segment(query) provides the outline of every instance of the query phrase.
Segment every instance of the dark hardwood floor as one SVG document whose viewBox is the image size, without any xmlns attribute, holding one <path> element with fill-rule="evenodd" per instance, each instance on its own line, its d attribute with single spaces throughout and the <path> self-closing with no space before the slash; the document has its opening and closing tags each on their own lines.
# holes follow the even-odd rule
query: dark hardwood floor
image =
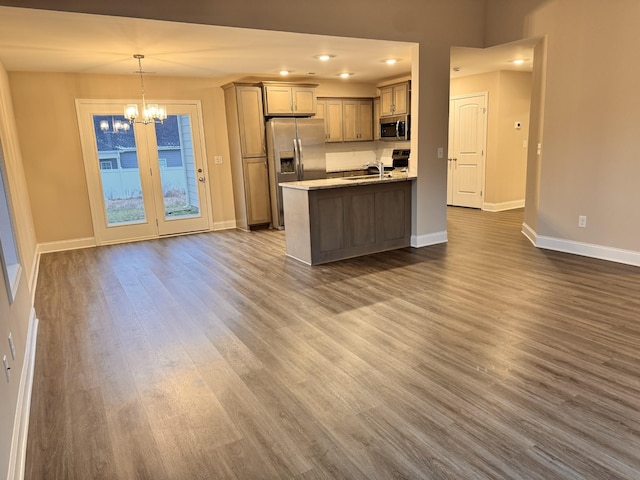
<svg viewBox="0 0 640 480">
<path fill-rule="evenodd" d="M 405 249 L 311 268 L 284 256 L 284 232 L 270 231 L 213 233 L 42 255 L 35 307 L 40 321 L 26 465 L 26 479 L 416 479 L 640 479 L 640 268 L 536 249 L 521 234 L 522 211 L 494 213 L 452 208 L 449 212 L 449 244 L 419 249 Z"/>
</svg>

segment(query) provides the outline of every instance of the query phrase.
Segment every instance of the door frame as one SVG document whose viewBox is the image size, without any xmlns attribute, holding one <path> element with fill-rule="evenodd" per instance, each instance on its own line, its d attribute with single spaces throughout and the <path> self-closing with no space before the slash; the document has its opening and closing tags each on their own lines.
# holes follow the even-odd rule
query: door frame
<svg viewBox="0 0 640 480">
<path fill-rule="evenodd" d="M 124 105 L 138 102 L 140 99 L 75 99 L 82 153 L 95 241 L 97 245 L 124 243 L 192 233 L 188 231 L 160 235 L 156 217 L 162 213 L 145 205 L 145 213 L 146 221 L 135 224 L 117 225 L 108 226 L 104 209 L 104 197 L 102 184 L 95 151 L 96 141 L 92 118 L 94 114 L 122 115 Z M 164 100 L 156 102 L 166 105 L 183 105 L 195 108 L 196 114 L 192 121 L 201 133 L 193 136 L 194 147 L 200 150 L 204 179 L 204 205 L 201 205 L 202 214 L 206 219 L 208 227 L 201 231 L 212 231 L 213 220 L 208 165 L 204 138 L 205 134 L 200 100 Z M 157 154 L 150 154 L 147 142 L 140 142 L 136 130 L 148 126 L 139 124 L 133 125 L 137 151 L 141 153 L 138 157 L 138 169 L 146 168 L 153 172 L 150 176 L 141 175 L 142 188 L 155 197 L 152 176 L 158 174 L 158 167 L 150 164 L 151 160 L 157 161 Z M 125 228 L 129 231 L 127 237 L 120 234 Z M 95 109 L 101 109 L 99 113 Z"/>
<path fill-rule="evenodd" d="M 482 190 L 480 210 L 484 210 L 486 194 L 486 174 L 487 150 L 488 123 L 489 119 L 488 115 L 489 101 L 489 95 L 487 90 L 479 92 L 450 96 L 449 101 L 450 107 L 455 100 L 459 100 L 469 98 L 483 97 L 485 106 L 484 127 L 482 135 L 482 141 L 483 157 L 480 175 L 481 179 L 480 181 Z M 453 154 L 453 127 L 451 119 L 452 112 L 449 108 L 449 144 L 448 149 L 449 159 Z M 448 162 L 447 177 L 447 199 L 446 204 L 449 205 L 450 189 L 452 186 L 452 181 L 450 173 L 451 167 L 451 162 Z"/>
</svg>

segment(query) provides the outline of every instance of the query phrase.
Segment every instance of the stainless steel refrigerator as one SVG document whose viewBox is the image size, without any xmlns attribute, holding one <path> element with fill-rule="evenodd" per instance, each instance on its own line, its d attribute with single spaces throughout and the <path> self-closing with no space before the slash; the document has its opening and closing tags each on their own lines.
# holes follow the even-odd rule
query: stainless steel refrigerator
<svg viewBox="0 0 640 480">
<path fill-rule="evenodd" d="M 282 189 L 278 184 L 286 182 L 326 178 L 326 168 L 324 120 L 309 118 L 273 118 L 266 122 L 272 218 L 273 228 L 284 229 L 284 214 L 282 198 Z"/>
</svg>

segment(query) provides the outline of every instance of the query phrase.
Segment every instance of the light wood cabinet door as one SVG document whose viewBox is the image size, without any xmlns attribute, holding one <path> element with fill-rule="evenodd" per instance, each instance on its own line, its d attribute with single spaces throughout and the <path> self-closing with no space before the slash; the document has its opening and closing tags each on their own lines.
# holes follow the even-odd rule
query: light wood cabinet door
<svg viewBox="0 0 640 480">
<path fill-rule="evenodd" d="M 372 100 L 362 100 L 358 102 L 357 108 L 358 116 L 357 115 L 359 139 L 361 141 L 369 141 L 373 140 L 373 104 Z"/>
<path fill-rule="evenodd" d="M 393 102 L 394 98 L 393 91 L 393 87 L 389 86 L 380 89 L 380 115 L 384 117 L 385 116 L 393 116 Z"/>
<path fill-rule="evenodd" d="M 408 83 L 402 83 L 404 84 L 395 85 L 393 88 L 393 99 L 394 109 L 393 111 L 394 115 L 407 114 L 408 112 Z"/>
<path fill-rule="evenodd" d="M 401 83 L 380 88 L 380 115 L 383 117 L 397 115 L 408 114 L 410 105 L 409 96 L 409 82 L 405 82 Z"/>
<path fill-rule="evenodd" d="M 315 89 L 311 87 L 291 87 L 292 107 L 293 113 L 299 115 L 313 115 L 316 111 L 316 100 Z"/>
<path fill-rule="evenodd" d="M 285 86 L 264 86 L 265 108 L 265 114 L 269 116 L 274 115 L 291 115 L 293 111 L 292 91 L 291 87 Z"/>
<path fill-rule="evenodd" d="M 343 142 L 343 122 L 342 101 L 335 99 L 327 99 L 326 104 L 325 131 L 327 136 L 326 139 L 327 142 Z"/>
<path fill-rule="evenodd" d="M 244 166 L 244 180 L 245 194 L 247 209 L 247 222 L 249 226 L 268 223 L 271 221 L 269 187 L 267 161 L 267 157 L 249 158 L 243 160 Z"/>
<path fill-rule="evenodd" d="M 358 105 L 356 100 L 344 100 L 342 106 L 343 130 L 343 135 L 344 141 L 354 141 L 358 140 L 358 123 L 357 119 L 358 111 Z"/>
<path fill-rule="evenodd" d="M 317 99 L 316 105 L 316 109 L 315 118 L 318 119 L 325 119 L 326 117 L 326 107 L 327 101 L 324 99 Z"/>
<path fill-rule="evenodd" d="M 372 121 L 373 116 L 372 109 L 372 100 L 343 100 L 343 135 L 344 141 L 369 141 L 373 139 L 372 132 Z"/>
<path fill-rule="evenodd" d="M 266 155 L 265 138 L 262 99 L 262 90 L 258 87 L 236 87 L 238 110 L 238 115 L 241 149 L 243 157 L 261 157 Z"/>
</svg>

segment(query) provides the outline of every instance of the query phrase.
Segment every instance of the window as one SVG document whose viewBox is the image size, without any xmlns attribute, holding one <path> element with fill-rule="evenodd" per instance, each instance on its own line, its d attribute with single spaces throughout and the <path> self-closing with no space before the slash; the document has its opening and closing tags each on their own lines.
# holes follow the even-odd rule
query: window
<svg viewBox="0 0 640 480">
<path fill-rule="evenodd" d="M 18 253 L 15 240 L 13 223 L 10 205 L 10 201 L 2 145 L 0 142 L 0 248 L 0 253 L 5 281 L 10 303 L 14 300 L 17 291 L 21 270 Z"/>
</svg>

